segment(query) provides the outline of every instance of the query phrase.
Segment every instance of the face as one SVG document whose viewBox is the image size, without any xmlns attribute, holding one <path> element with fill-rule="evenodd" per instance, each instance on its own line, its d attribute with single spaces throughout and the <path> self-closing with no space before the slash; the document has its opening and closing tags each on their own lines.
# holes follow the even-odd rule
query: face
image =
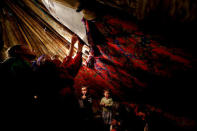
<svg viewBox="0 0 197 131">
<path fill-rule="evenodd" d="M 84 96 L 87 92 L 87 88 L 85 87 L 83 88 L 82 89 L 82 93 Z"/>
<path fill-rule="evenodd" d="M 105 90 L 104 95 L 106 98 L 109 98 L 109 93 L 110 92 L 106 91 Z"/>
<path fill-rule="evenodd" d="M 35 94 L 34 99 L 38 99 L 38 96 L 36 95 Z"/>
</svg>

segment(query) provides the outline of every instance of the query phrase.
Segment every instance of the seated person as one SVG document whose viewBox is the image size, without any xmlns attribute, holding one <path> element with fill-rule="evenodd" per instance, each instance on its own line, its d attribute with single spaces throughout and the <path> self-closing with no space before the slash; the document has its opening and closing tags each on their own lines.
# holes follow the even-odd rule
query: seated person
<svg viewBox="0 0 197 131">
<path fill-rule="evenodd" d="M 31 63 L 35 58 L 36 57 L 34 53 L 34 52 L 31 51 L 28 46 L 24 45 L 14 45 L 8 49 L 8 57 L 4 62 L 0 64 L 0 68 L 1 76 L 0 76 L 2 81 L 1 86 L 2 91 L 5 96 L 4 97 L 5 102 L 9 103 L 10 105 L 15 104 L 31 104 L 31 92 L 34 87 L 32 83 L 33 83 L 33 80 L 34 76 L 32 68 Z"/>
</svg>

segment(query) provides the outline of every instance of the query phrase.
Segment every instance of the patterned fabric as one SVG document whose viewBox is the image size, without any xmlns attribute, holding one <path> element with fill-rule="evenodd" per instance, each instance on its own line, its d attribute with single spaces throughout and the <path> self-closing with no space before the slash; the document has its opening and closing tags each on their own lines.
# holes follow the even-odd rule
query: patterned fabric
<svg viewBox="0 0 197 131">
<path fill-rule="evenodd" d="M 65 70 L 67 70 L 70 75 L 74 78 L 77 74 L 82 64 L 82 53 L 80 52 L 79 53 L 78 52 L 74 58 L 73 60 L 72 58 L 68 56 L 64 59 L 62 64 L 61 67 Z"/>
<path fill-rule="evenodd" d="M 147 83 L 154 77 L 161 77 L 168 78 L 174 75 L 177 71 L 184 70 L 191 68 L 191 63 L 188 59 L 189 56 L 186 55 L 176 48 L 170 48 L 163 46 L 159 43 L 153 40 L 149 39 L 148 35 L 143 34 L 138 28 L 136 24 L 130 21 L 126 21 L 110 15 L 106 15 L 101 18 L 97 18 L 96 20 L 92 21 L 84 20 L 86 28 L 89 44 L 90 42 L 91 48 L 90 57 L 95 58 L 91 61 L 90 66 L 94 61 L 94 65 L 92 69 L 94 69 L 97 75 L 101 77 L 111 85 L 113 85 L 109 88 L 116 88 L 116 90 L 112 90 L 113 94 L 118 94 L 120 97 L 122 92 L 130 88 L 134 88 L 139 90 L 142 88 L 147 87 Z"/>
<path fill-rule="evenodd" d="M 81 53 L 77 53 L 77 54 L 74 58 L 73 60 L 72 58 L 68 56 L 64 59 L 62 64 L 61 64 L 59 69 L 58 67 L 60 78 L 64 81 L 65 85 L 65 89 L 64 87 L 60 92 L 62 96 L 65 96 L 65 94 L 70 92 L 71 91 L 67 88 L 73 89 L 74 79 L 76 75 L 77 75 L 80 68 L 82 64 L 82 53 L 80 52 Z"/>
</svg>

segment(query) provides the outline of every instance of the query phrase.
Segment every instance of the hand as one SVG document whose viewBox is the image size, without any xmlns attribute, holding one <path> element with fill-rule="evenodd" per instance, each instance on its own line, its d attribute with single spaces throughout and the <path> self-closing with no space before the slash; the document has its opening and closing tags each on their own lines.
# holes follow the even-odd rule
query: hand
<svg viewBox="0 0 197 131">
<path fill-rule="evenodd" d="M 78 45 L 78 52 L 82 52 L 82 49 L 84 45 L 83 44 L 81 41 L 82 40 L 79 40 Z"/>
<path fill-rule="evenodd" d="M 103 103 L 101 103 L 101 106 L 105 106 L 105 104 Z"/>
<path fill-rule="evenodd" d="M 86 99 L 86 96 L 84 95 L 83 94 L 82 99 Z"/>
<path fill-rule="evenodd" d="M 75 44 L 78 39 L 78 36 L 74 34 L 73 36 L 72 34 L 71 44 Z"/>
</svg>

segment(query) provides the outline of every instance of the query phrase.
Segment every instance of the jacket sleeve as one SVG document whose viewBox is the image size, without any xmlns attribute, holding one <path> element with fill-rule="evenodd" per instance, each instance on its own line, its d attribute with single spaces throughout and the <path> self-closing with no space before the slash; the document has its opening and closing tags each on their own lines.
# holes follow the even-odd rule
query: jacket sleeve
<svg viewBox="0 0 197 131">
<path fill-rule="evenodd" d="M 64 59 L 63 62 L 62 67 L 66 70 L 67 70 L 69 74 L 73 77 L 75 77 L 77 74 L 82 64 L 82 53 L 80 52 L 78 53 L 77 54 L 73 60 L 70 56 L 69 58 L 69 56 Z"/>
<path fill-rule="evenodd" d="M 113 104 L 113 100 L 111 98 L 109 102 L 107 105 L 107 106 L 111 107 Z"/>
<path fill-rule="evenodd" d="M 100 104 L 101 106 L 104 102 L 103 97 L 100 102 Z"/>
</svg>

